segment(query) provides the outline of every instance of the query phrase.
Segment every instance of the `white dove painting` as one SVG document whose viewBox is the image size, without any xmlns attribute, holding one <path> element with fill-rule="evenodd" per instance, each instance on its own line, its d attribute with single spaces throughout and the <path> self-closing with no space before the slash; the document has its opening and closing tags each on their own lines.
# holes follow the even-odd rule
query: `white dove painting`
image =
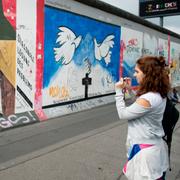
<svg viewBox="0 0 180 180">
<path fill-rule="evenodd" d="M 113 40 L 115 36 L 114 35 L 110 35 L 108 36 L 104 39 L 102 43 L 97 43 L 97 41 L 94 37 L 95 54 L 95 58 L 100 61 L 100 60 L 104 59 L 104 60 L 106 64 L 106 67 L 111 61 L 111 55 L 112 53 L 110 49 L 113 48 L 114 42 Z"/>
<path fill-rule="evenodd" d="M 88 97 L 98 96 L 114 92 L 114 83 L 119 79 L 120 47 L 121 27 L 104 22 L 88 17 L 79 15 L 75 13 L 53 8 L 48 6 L 49 7 L 45 7 L 46 11 L 45 22 L 44 64 L 43 85 L 43 106 L 47 106 L 52 104 L 56 104 L 73 101 L 84 98 L 86 93 L 88 93 Z M 88 87 L 83 84 L 83 80 L 86 76 L 87 73 L 92 82 Z"/>
<path fill-rule="evenodd" d="M 78 36 L 77 38 L 73 31 L 66 27 L 59 27 L 60 32 L 58 33 L 58 37 L 56 41 L 56 43 L 59 43 L 60 47 L 58 48 L 54 48 L 55 60 L 56 61 L 61 61 L 62 64 L 65 65 L 69 64 L 71 62 L 76 49 L 79 45 L 81 41 L 82 37 L 83 36 Z"/>
</svg>

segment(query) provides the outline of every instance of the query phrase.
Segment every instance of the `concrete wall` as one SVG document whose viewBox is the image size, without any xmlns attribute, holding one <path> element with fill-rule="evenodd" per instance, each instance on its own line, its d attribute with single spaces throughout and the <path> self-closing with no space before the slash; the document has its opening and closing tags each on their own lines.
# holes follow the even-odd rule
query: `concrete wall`
<svg viewBox="0 0 180 180">
<path fill-rule="evenodd" d="M 1 14 L 5 21 L 9 23 L 15 35 L 14 37 L 6 36 L 1 31 L 0 34 L 1 88 L 0 109 L 1 113 L 0 120 L 0 130 L 2 130 L 21 125 L 47 120 L 52 118 L 98 106 L 114 101 L 114 83 L 122 76 L 129 76 L 133 87 L 137 87 L 137 83 L 133 77 L 133 71 L 135 63 L 138 57 L 149 54 L 154 55 L 162 55 L 166 58 L 167 64 L 172 65 L 171 72 L 173 86 L 180 87 L 180 36 L 174 33 L 160 27 L 152 24 L 138 17 L 106 4 L 99 1 L 67 0 L 47 0 L 44 5 L 43 1 L 32 0 L 28 5 L 21 0 L 16 0 L 13 6 L 7 1 L 2 0 L 3 5 Z M 9 6 L 14 7 L 8 15 L 7 10 Z M 12 55 L 7 63 L 6 54 Z M 12 19 L 14 13 L 16 18 Z"/>
</svg>

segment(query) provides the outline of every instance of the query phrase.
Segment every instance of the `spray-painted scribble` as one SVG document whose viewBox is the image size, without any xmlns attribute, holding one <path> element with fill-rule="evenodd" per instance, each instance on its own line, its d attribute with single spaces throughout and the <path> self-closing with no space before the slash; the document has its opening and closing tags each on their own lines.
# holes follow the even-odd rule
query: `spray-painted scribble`
<svg viewBox="0 0 180 180">
<path fill-rule="evenodd" d="M 78 110 L 78 105 L 74 103 L 70 103 L 72 104 L 67 105 L 67 109 L 70 109 L 73 113 L 74 111 L 77 112 Z"/>
</svg>

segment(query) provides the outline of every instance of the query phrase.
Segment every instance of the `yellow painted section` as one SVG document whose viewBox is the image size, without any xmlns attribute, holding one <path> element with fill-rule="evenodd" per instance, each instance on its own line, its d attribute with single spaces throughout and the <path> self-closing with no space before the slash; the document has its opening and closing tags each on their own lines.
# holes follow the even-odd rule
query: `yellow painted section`
<svg viewBox="0 0 180 180">
<path fill-rule="evenodd" d="M 6 78 L 10 81 L 13 86 L 15 87 L 15 82 L 16 66 L 16 41 L 14 40 L 0 40 L 0 69 Z"/>
</svg>

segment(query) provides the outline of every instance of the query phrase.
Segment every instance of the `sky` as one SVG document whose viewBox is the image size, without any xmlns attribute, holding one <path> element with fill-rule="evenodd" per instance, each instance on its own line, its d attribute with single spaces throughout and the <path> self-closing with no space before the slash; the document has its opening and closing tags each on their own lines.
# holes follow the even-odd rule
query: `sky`
<svg viewBox="0 0 180 180">
<path fill-rule="evenodd" d="M 117 7 L 129 12 L 138 16 L 139 16 L 139 0 L 100 0 L 102 1 Z M 180 15 L 176 16 L 170 16 L 164 17 L 164 28 L 168 29 L 180 35 Z M 158 25 L 160 24 L 159 18 L 149 18 L 145 20 L 147 20 Z"/>
</svg>

